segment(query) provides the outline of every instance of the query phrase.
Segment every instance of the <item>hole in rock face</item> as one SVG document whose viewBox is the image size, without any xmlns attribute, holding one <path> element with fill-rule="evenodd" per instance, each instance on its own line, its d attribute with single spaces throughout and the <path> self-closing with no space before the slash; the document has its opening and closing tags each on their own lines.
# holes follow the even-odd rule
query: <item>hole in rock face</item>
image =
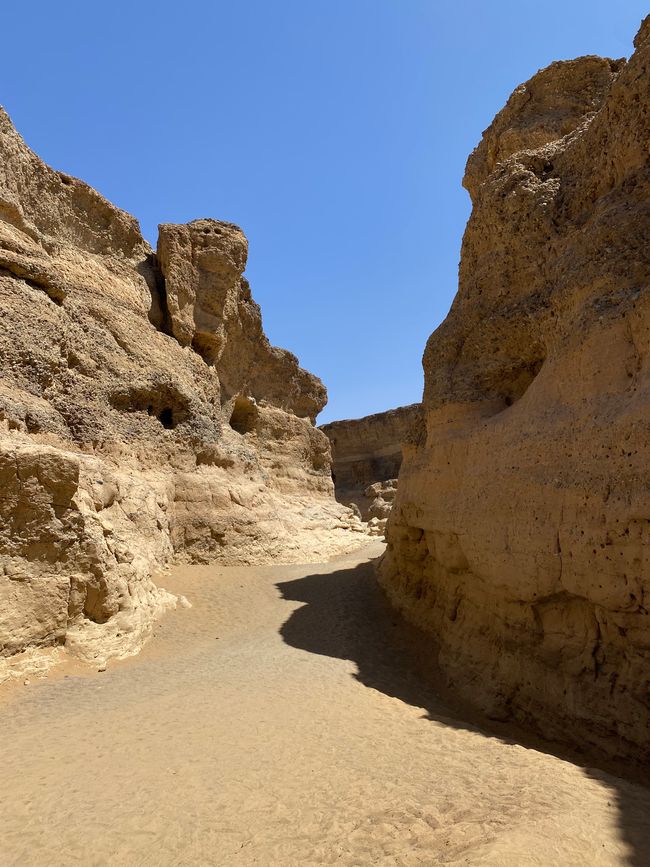
<svg viewBox="0 0 650 867">
<path fill-rule="evenodd" d="M 545 182 L 554 172 L 554 166 L 552 162 L 543 158 L 538 154 L 531 153 L 522 155 L 522 160 L 527 169 L 533 173 L 537 177 Z"/>
<path fill-rule="evenodd" d="M 162 425 L 167 429 L 173 429 L 175 426 L 173 415 L 173 411 L 171 407 L 166 407 L 161 410 L 158 417 Z"/>
<path fill-rule="evenodd" d="M 149 416 L 156 419 L 166 429 L 172 429 L 187 421 L 191 415 L 187 399 L 182 393 L 170 383 L 152 385 L 150 389 L 140 388 L 127 388 L 111 395 L 109 399 L 111 404 L 116 410 L 126 413 L 145 413 Z"/>
<path fill-rule="evenodd" d="M 497 389 L 501 394 L 505 407 L 510 407 L 524 395 L 538 375 L 544 363 L 544 359 L 540 358 L 532 361 L 526 361 L 510 367 L 507 371 L 501 371 L 501 381 L 495 384 Z"/>
<path fill-rule="evenodd" d="M 229 421 L 231 428 L 242 435 L 255 431 L 259 411 L 256 404 L 252 399 L 242 396 L 238 396 L 235 401 L 234 406 Z"/>
<path fill-rule="evenodd" d="M 223 340 L 218 334 L 196 333 L 192 340 L 192 349 L 203 358 L 206 363 L 213 366 L 218 361 L 223 345 Z"/>
</svg>

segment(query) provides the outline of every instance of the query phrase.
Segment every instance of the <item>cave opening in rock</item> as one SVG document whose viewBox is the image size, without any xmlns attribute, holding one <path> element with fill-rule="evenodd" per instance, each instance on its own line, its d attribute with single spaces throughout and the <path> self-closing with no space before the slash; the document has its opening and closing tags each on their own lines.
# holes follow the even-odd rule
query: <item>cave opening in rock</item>
<svg viewBox="0 0 650 867">
<path fill-rule="evenodd" d="M 258 409 L 255 402 L 251 399 L 243 396 L 238 396 L 235 401 L 229 421 L 230 427 L 237 432 L 242 435 L 255 431 L 258 414 Z"/>
<path fill-rule="evenodd" d="M 191 417 L 187 399 L 182 393 L 171 384 L 154 384 L 149 388 L 129 388 L 116 392 L 109 397 L 110 404 L 119 411 L 129 413 L 145 412 L 150 417 L 157 420 L 165 429 L 175 429 L 178 425 L 187 421 Z"/>
<path fill-rule="evenodd" d="M 172 429 L 175 427 L 172 408 L 168 407 L 164 407 L 160 412 L 158 418 L 162 425 L 167 429 Z"/>
<path fill-rule="evenodd" d="M 540 357 L 533 360 L 527 360 L 511 367 L 505 373 L 501 373 L 502 381 L 498 384 L 505 407 L 510 407 L 523 397 L 539 374 L 546 358 L 540 351 Z"/>
</svg>

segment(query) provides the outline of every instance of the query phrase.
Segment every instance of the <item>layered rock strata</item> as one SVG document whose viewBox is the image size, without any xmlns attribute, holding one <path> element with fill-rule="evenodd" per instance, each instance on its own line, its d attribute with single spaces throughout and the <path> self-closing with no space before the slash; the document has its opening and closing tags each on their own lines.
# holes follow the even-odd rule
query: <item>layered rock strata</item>
<svg viewBox="0 0 650 867">
<path fill-rule="evenodd" d="M 101 659 L 138 650 L 157 614 L 175 600 L 152 583 L 152 572 L 175 557 L 195 561 L 258 562 L 320 559 L 355 546 L 362 523 L 333 500 L 329 441 L 312 423 L 327 399 L 322 382 L 300 368 L 294 355 L 271 346 L 263 333 L 260 311 L 243 276 L 247 253 L 246 236 L 233 224 L 204 219 L 180 226 L 162 225 L 156 254 L 142 238 L 136 220 L 109 203 L 85 183 L 49 168 L 29 150 L 0 109 L 0 350 L 3 364 L 0 387 L 0 657 L 32 647 L 64 643 L 86 658 Z"/>
<path fill-rule="evenodd" d="M 391 599 L 410 619 L 434 635 L 440 664 L 457 690 L 498 718 L 516 718 L 548 735 L 614 754 L 647 761 L 650 755 L 650 298 L 650 19 L 645 20 L 629 62 L 591 56 L 553 64 L 516 89 L 468 160 L 464 182 L 474 206 L 463 240 L 458 292 L 447 319 L 430 338 L 424 354 L 424 420 L 405 447 L 395 507 L 388 522 L 388 550 L 381 567 L 381 580 Z"/>
<path fill-rule="evenodd" d="M 324 425 L 320 428 L 328 437 L 331 444 L 333 465 L 332 469 L 337 500 L 342 503 L 353 503 L 359 508 L 361 516 L 366 520 L 376 517 L 386 518 L 387 512 L 377 500 L 383 489 L 387 496 L 383 503 L 392 501 L 391 491 L 397 478 L 402 460 L 402 444 L 419 417 L 421 411 L 420 404 L 413 404 L 357 419 L 337 421 Z M 376 483 L 394 483 L 376 487 Z"/>
</svg>

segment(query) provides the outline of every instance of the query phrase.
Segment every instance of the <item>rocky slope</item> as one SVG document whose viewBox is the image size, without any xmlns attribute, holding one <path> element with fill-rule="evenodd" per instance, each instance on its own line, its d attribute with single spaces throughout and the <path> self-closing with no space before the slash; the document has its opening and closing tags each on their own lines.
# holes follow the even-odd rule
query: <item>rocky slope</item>
<svg viewBox="0 0 650 867">
<path fill-rule="evenodd" d="M 447 319 L 430 338 L 424 356 L 424 420 L 405 451 L 396 502 L 388 526 L 389 549 L 381 567 L 382 582 L 392 600 L 416 623 L 434 633 L 441 666 L 457 689 L 497 717 L 516 717 L 550 735 L 620 755 L 650 760 L 650 477 L 650 111 L 650 19 L 645 20 L 628 63 L 591 56 L 553 64 L 516 89 L 468 160 L 464 182 L 474 205 L 463 242 L 458 293 Z"/>
<path fill-rule="evenodd" d="M 391 492 L 402 461 L 402 444 L 421 413 L 420 404 L 414 404 L 356 419 L 335 421 L 320 427 L 329 439 L 331 444 L 333 465 L 332 469 L 337 500 L 342 503 L 353 503 L 358 506 L 364 520 L 376 516 L 385 518 L 387 513 L 376 500 L 386 493 L 386 503 L 392 500 Z"/>
<path fill-rule="evenodd" d="M 333 500 L 328 439 L 312 423 L 327 399 L 322 382 L 300 368 L 294 355 L 271 346 L 263 333 L 260 312 L 243 275 L 247 253 L 247 239 L 235 225 L 204 219 L 183 226 L 161 225 L 157 254 L 143 240 L 136 221 L 80 181 L 48 168 L 27 147 L 0 109 L 0 350 L 3 362 L 0 397 L 0 657 L 31 647 L 61 643 L 92 659 L 138 650 L 158 612 L 175 601 L 152 583 L 151 573 L 173 557 L 202 562 L 215 558 L 229 562 L 308 561 L 354 547 L 364 527 Z"/>
</svg>

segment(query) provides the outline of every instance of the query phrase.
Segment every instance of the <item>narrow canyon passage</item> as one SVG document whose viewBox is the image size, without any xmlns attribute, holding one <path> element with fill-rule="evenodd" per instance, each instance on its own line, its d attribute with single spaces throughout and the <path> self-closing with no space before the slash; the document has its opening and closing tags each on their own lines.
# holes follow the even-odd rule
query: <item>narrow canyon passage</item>
<svg viewBox="0 0 650 867">
<path fill-rule="evenodd" d="M 394 620 L 375 585 L 371 561 L 383 548 L 376 543 L 361 551 L 318 566 L 229 567 L 199 566 L 177 568 L 160 582 L 193 603 L 166 616 L 141 655 L 99 673 L 69 669 L 42 681 L 13 687 L 1 697 L 0 865 L 50 865 L 342 865 L 584 865 L 645 864 L 650 840 L 650 791 L 489 735 L 461 721 L 410 673 L 391 634 Z"/>
</svg>

